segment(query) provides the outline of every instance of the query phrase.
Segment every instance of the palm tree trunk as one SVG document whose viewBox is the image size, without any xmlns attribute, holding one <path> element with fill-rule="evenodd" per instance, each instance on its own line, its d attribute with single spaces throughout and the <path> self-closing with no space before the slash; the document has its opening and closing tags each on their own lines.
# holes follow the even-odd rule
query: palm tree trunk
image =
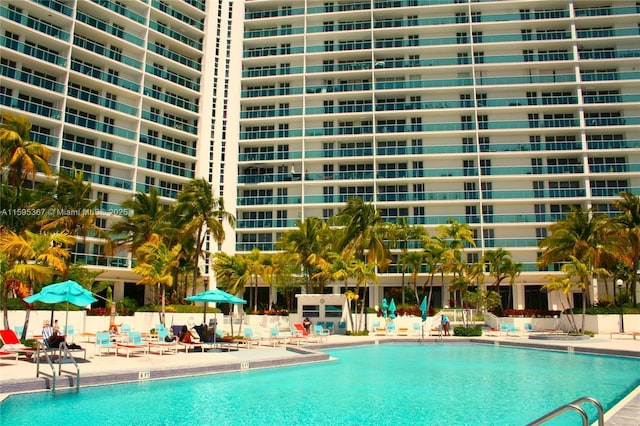
<svg viewBox="0 0 640 426">
<path fill-rule="evenodd" d="M 160 323 L 164 325 L 165 323 L 165 289 L 163 285 L 161 293 L 161 310 L 159 314 L 160 322 Z"/>
<path fill-rule="evenodd" d="M 25 322 L 24 320 L 23 330 L 21 335 L 21 339 L 26 339 L 27 330 L 28 330 L 30 316 L 31 310 L 30 308 L 27 308 L 25 315 Z"/>
<path fill-rule="evenodd" d="M 365 283 L 364 288 L 362 302 L 360 314 L 360 322 L 358 325 L 358 331 L 361 331 L 359 327 L 364 325 L 364 312 L 366 300 L 367 288 L 366 284 Z"/>
<path fill-rule="evenodd" d="M 2 284 L 2 294 L 1 299 L 3 307 L 3 319 L 4 329 L 9 329 L 8 312 L 8 308 L 7 304 L 8 298 L 8 284 L 5 280 Z"/>
</svg>

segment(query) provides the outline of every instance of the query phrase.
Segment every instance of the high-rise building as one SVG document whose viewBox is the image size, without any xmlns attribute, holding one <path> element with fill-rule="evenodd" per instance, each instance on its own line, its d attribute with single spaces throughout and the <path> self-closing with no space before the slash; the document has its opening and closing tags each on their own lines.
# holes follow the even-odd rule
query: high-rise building
<svg viewBox="0 0 640 426">
<path fill-rule="evenodd" d="M 548 272 L 537 268 L 538 241 L 547 235 L 549 226 L 575 205 L 613 212 L 613 201 L 622 190 L 640 195 L 640 2 L 628 0 L 459 0 L 285 1 L 257 0 L 245 2 L 239 155 L 238 160 L 237 251 L 272 250 L 279 236 L 301 218 L 334 216 L 351 196 L 372 202 L 387 221 L 406 218 L 409 224 L 424 225 L 431 235 L 450 218 L 472 225 L 477 247 L 464 250 L 469 263 L 476 260 L 487 250 L 506 248 L 524 267 L 514 289 L 513 308 L 554 308 L 540 289 Z M 370 294 L 371 305 L 380 301 L 385 287 L 399 287 L 402 274 L 393 265 Z M 436 306 L 448 303 L 448 292 L 437 288 Z"/>
<path fill-rule="evenodd" d="M 330 218 L 354 195 L 373 203 L 388 222 L 403 217 L 411 224 L 424 225 L 430 234 L 450 218 L 472 225 L 477 247 L 464 249 L 469 262 L 476 260 L 487 250 L 505 248 L 524 267 L 514 289 L 513 308 L 554 308 L 540 288 L 548 271 L 537 269 L 538 242 L 573 204 L 613 213 L 613 201 L 622 190 L 640 195 L 640 5 L 635 0 L 245 0 L 5 0 L 0 3 L 0 109 L 29 116 L 33 124 L 32 138 L 51 147 L 53 169 L 82 169 L 103 201 L 102 226 L 110 226 L 121 202 L 136 191 L 157 188 L 168 203 L 191 177 L 205 177 L 237 218 L 236 231 L 230 230 L 222 247 L 207 241 L 206 250 L 232 252 L 273 251 L 280 235 L 308 216 Z M 134 294 L 131 257 L 123 251 L 114 257 L 103 256 L 99 242 L 90 239 L 74 248 L 75 258 L 108 270 L 103 277 L 120 283 L 116 296 Z M 393 263 L 367 298 L 377 304 L 386 288 L 399 286 L 403 278 Z M 436 282 L 436 306 L 448 303 L 448 291 Z"/>
<path fill-rule="evenodd" d="M 241 62 L 231 60 L 232 19 L 239 23 L 236 38 L 241 44 L 241 16 L 234 18 L 233 1 L 163 0 L 3 0 L 0 4 L 0 110 L 28 117 L 33 124 L 32 139 L 48 146 L 52 152 L 50 163 L 53 170 L 81 170 L 92 183 L 93 197 L 103 200 L 97 223 L 106 229 L 121 217 L 120 203 L 137 191 L 159 190 L 163 203 L 171 203 L 186 182 L 195 177 L 205 177 L 211 182 L 216 196 L 234 196 L 234 184 L 225 191 L 224 184 L 234 180 L 236 166 L 232 148 L 231 159 L 225 145 L 227 134 L 235 132 L 236 124 L 228 119 L 238 114 L 236 104 L 239 81 L 231 77 Z M 116 281 L 116 298 L 128 296 L 140 299 L 145 287 L 135 286 L 136 276 L 131 273 L 132 257 L 123 249 L 114 256 L 105 256 L 100 240 L 88 238 L 74 246 L 73 259 L 105 271 L 99 279 Z M 229 238 L 228 250 L 233 250 L 233 238 Z"/>
</svg>

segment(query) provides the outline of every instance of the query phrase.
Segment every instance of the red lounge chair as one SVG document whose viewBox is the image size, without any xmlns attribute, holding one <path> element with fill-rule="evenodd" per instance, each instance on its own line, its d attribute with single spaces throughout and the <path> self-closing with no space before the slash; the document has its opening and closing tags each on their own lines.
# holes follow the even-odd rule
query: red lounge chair
<svg viewBox="0 0 640 426">
<path fill-rule="evenodd" d="M 16 361 L 18 358 L 19 354 L 16 352 L 10 352 L 0 351 L 0 358 L 14 358 Z"/>
<path fill-rule="evenodd" d="M 3 344 L 2 348 L 0 348 L 1 352 L 5 352 L 19 354 L 26 354 L 29 358 L 35 353 L 36 349 L 28 347 L 21 343 L 14 331 L 10 329 L 0 330 L 0 340 L 2 340 Z"/>
<path fill-rule="evenodd" d="M 302 336 L 309 342 L 320 342 L 321 338 L 317 335 L 310 335 L 301 323 L 296 323 L 298 324 L 294 324 L 294 326 L 298 334 Z"/>
</svg>

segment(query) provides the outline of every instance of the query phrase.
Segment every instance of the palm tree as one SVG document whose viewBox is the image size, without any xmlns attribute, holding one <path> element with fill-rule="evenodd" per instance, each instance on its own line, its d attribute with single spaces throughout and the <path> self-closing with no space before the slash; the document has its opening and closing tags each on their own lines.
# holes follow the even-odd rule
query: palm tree
<svg viewBox="0 0 640 426">
<path fill-rule="evenodd" d="M 453 281 L 456 281 L 456 276 L 462 263 L 462 254 L 465 244 L 475 247 L 476 245 L 473 236 L 473 232 L 468 223 L 461 223 L 454 219 L 449 218 L 446 225 L 439 225 L 436 229 L 438 238 L 442 241 L 446 242 L 447 249 L 442 256 L 442 270 L 453 273 Z M 454 300 L 456 294 L 454 290 Z"/>
<path fill-rule="evenodd" d="M 385 243 L 385 239 L 388 233 L 388 227 L 378 212 L 371 203 L 365 203 L 362 198 L 352 198 L 347 201 L 345 208 L 340 211 L 336 218 L 336 224 L 344 226 L 342 237 L 338 248 L 352 250 L 358 258 L 362 259 L 368 263 L 375 263 L 380 271 L 385 271 L 387 267 L 391 262 L 389 250 Z"/>
<path fill-rule="evenodd" d="M 218 287 L 234 295 L 243 293 L 245 288 L 251 277 L 247 265 L 245 256 L 238 254 L 231 256 L 223 252 L 216 252 L 214 255 L 213 267 Z M 231 335 L 234 335 L 233 324 L 233 320 L 231 320 Z"/>
<path fill-rule="evenodd" d="M 274 266 L 274 274 L 275 286 L 279 294 L 285 298 L 285 303 L 288 310 L 292 309 L 294 305 L 294 295 L 303 285 L 296 265 L 294 260 L 296 256 L 290 253 L 284 252 L 278 252 L 271 255 L 272 263 Z"/>
<path fill-rule="evenodd" d="M 316 267 L 319 258 L 324 258 L 323 254 L 327 248 L 329 243 L 329 229 L 326 223 L 322 219 L 315 217 L 309 217 L 302 221 L 296 222 L 297 229 L 286 231 L 278 241 L 276 247 L 284 250 L 289 253 L 295 254 L 295 261 L 297 266 L 302 268 L 302 272 L 306 279 L 306 292 L 309 293 L 316 289 L 312 277 L 316 271 Z"/>
<path fill-rule="evenodd" d="M 100 210 L 101 199 L 91 199 L 92 185 L 90 181 L 85 181 L 83 171 L 74 169 L 72 177 L 67 171 L 60 171 L 56 184 L 46 185 L 43 192 L 51 195 L 42 197 L 36 206 L 53 213 L 42 218 L 39 222 L 42 231 L 66 231 L 70 234 L 86 240 L 87 236 L 97 237 L 106 242 L 107 252 L 111 252 L 110 248 L 111 238 L 105 230 L 96 225 L 97 212 Z"/>
<path fill-rule="evenodd" d="M 564 299 L 559 299 L 564 312 L 568 310 L 569 314 L 568 319 L 571 327 L 574 331 L 578 329 L 573 308 L 573 306 L 569 297 L 575 285 L 568 276 L 555 276 L 549 275 L 545 277 L 550 281 L 541 287 L 548 292 L 557 291 L 564 295 Z"/>
<path fill-rule="evenodd" d="M 194 179 L 187 183 L 177 198 L 176 214 L 186 219 L 185 232 L 195 234 L 195 240 L 196 258 L 194 264 L 194 272 L 193 293 L 195 295 L 199 272 L 199 262 L 203 254 L 202 251 L 207 235 L 211 235 L 218 244 L 222 244 L 225 238 L 223 220 L 235 227 L 235 217 L 224 209 L 223 199 L 214 197 L 211 184 L 203 178 Z"/>
<path fill-rule="evenodd" d="M 366 304 L 367 284 L 370 281 L 377 285 L 379 280 L 376 270 L 376 264 L 368 262 L 366 263 L 358 259 L 354 259 L 353 270 L 353 275 L 356 280 L 356 295 L 360 295 L 360 288 L 364 287 L 362 292 L 363 296 L 361 303 L 361 309 L 359 318 L 356 322 L 355 330 L 360 331 L 361 325 L 364 326 L 364 321 L 360 320 L 364 317 L 364 309 Z"/>
<path fill-rule="evenodd" d="M 510 285 L 512 286 L 513 283 L 522 270 L 522 265 L 514 262 L 509 251 L 502 248 L 498 249 L 485 252 L 483 260 L 487 267 L 489 275 L 493 277 L 494 281 L 488 286 L 493 289 L 496 293 L 500 294 L 499 290 L 501 282 L 510 277 Z M 511 287 L 509 288 L 509 304 L 511 300 Z"/>
<path fill-rule="evenodd" d="M 620 252 L 628 255 L 627 263 L 634 272 L 637 271 L 640 263 L 640 197 L 624 191 L 621 195 L 621 200 L 617 200 L 615 204 L 620 213 L 614 220 L 619 227 L 619 231 L 625 246 L 625 250 Z M 638 278 L 636 273 L 631 276 L 631 291 L 633 307 L 637 307 L 637 298 L 636 291 Z"/>
<path fill-rule="evenodd" d="M 444 296 L 444 271 L 442 263 L 443 263 L 444 255 L 447 249 L 447 244 L 438 237 L 425 239 L 424 246 L 424 259 L 429 269 L 429 277 L 425 282 L 423 286 L 423 292 L 424 294 L 426 284 L 429 283 L 429 292 L 427 300 L 427 311 L 430 309 L 432 301 L 432 297 L 435 274 L 439 272 L 441 276 L 441 286 Z"/>
<path fill-rule="evenodd" d="M 410 251 L 403 254 L 401 258 L 401 264 L 406 265 L 407 269 L 411 271 L 411 275 L 410 282 L 412 283 L 416 299 L 418 302 L 419 298 L 417 288 L 417 279 L 421 269 L 423 263 L 424 257 L 424 252 L 420 251 Z M 403 304 L 404 302 L 404 292 L 403 294 Z"/>
<path fill-rule="evenodd" d="M 252 310 L 257 311 L 258 292 L 258 277 L 261 273 L 262 269 L 262 264 L 263 258 L 260 251 L 258 247 L 254 247 L 250 253 L 244 255 L 251 282 L 250 293 L 250 303 L 253 303 L 254 309 Z"/>
<path fill-rule="evenodd" d="M 575 277 L 578 281 L 574 283 L 574 288 L 578 288 L 583 293 L 582 302 L 582 315 L 581 328 L 574 330 L 584 333 L 585 329 L 585 325 L 587 304 L 587 294 L 592 277 L 596 275 L 610 274 L 607 271 L 601 268 L 594 269 L 593 264 L 588 261 L 583 261 L 571 255 L 570 254 L 568 263 L 566 263 L 562 266 L 562 270 L 570 280 Z"/>
<path fill-rule="evenodd" d="M 619 240 L 613 232 L 613 225 L 606 215 L 594 212 L 592 209 L 586 210 L 580 207 L 574 207 L 563 219 L 549 226 L 552 234 L 539 242 L 539 246 L 543 251 L 538 262 L 541 267 L 546 267 L 554 263 L 563 262 L 570 262 L 571 256 L 581 262 L 590 264 L 592 271 L 601 267 L 604 253 L 613 254 L 623 251 Z M 583 295 L 589 299 L 590 295 L 587 290 Z"/>
<path fill-rule="evenodd" d="M 51 153 L 48 147 L 37 142 L 31 140 L 30 136 L 32 124 L 26 116 L 17 116 L 5 111 L 0 117 L 0 169 L 4 171 L 6 166 L 8 173 L 8 184 L 20 190 L 25 182 L 30 176 L 35 180 L 35 174 L 39 171 L 43 172 L 47 175 L 51 174 L 50 168 L 47 162 L 49 160 Z"/>
<path fill-rule="evenodd" d="M 259 270 L 259 274 L 265 286 L 269 287 L 269 307 L 273 306 L 274 302 L 272 298 L 272 288 L 274 283 L 274 279 L 281 271 L 281 264 L 277 261 L 277 257 L 273 254 L 267 254 L 263 253 L 261 257 L 260 267 Z"/>
<path fill-rule="evenodd" d="M 8 232 L 0 236 L 0 252 L 4 253 L 7 258 L 8 268 L 5 273 L 5 278 L 12 278 L 28 285 L 28 293 L 33 293 L 39 291 L 41 286 L 52 282 L 55 275 L 65 275 L 69 266 L 66 261 L 70 255 L 68 247 L 74 243 L 75 238 L 65 232 L 55 233 L 34 233 L 26 231 L 19 235 L 12 232 Z M 27 309 L 22 338 L 25 338 L 31 309 Z"/>
<path fill-rule="evenodd" d="M 165 244 L 160 236 L 154 234 L 148 241 L 143 244 L 136 250 L 137 266 L 131 270 L 142 277 L 137 282 L 138 285 L 148 285 L 156 287 L 161 291 L 161 303 L 160 322 L 165 325 L 165 305 L 166 287 L 173 287 L 175 272 L 179 266 L 179 261 L 181 254 L 181 245 L 177 244 L 170 248 Z"/>
<path fill-rule="evenodd" d="M 409 249 L 409 242 L 415 240 L 421 240 L 427 236 L 425 228 L 421 226 L 409 225 L 406 217 L 399 217 L 396 223 L 390 223 L 389 226 L 387 235 L 391 242 L 392 247 L 396 248 L 399 246 L 403 254 L 399 257 L 402 259 Z M 401 264 L 402 276 L 402 304 L 405 304 L 405 273 L 407 265 L 405 264 Z"/>
<path fill-rule="evenodd" d="M 0 185 L 0 211 L 5 212 L 33 212 L 38 214 L 0 214 L 0 231 L 4 229 L 12 231 L 19 234 L 26 230 L 36 231 L 39 227 L 35 224 L 41 217 L 41 210 L 36 208 L 36 201 L 41 197 L 41 192 L 37 190 L 27 188 L 21 189 L 2 183 Z"/>
<path fill-rule="evenodd" d="M 129 216 L 124 216 L 122 220 L 112 225 L 111 232 L 119 236 L 113 239 L 119 245 L 125 244 L 129 246 L 132 253 L 145 243 L 150 241 L 154 235 L 162 235 L 167 244 L 172 245 L 177 234 L 177 230 L 172 225 L 170 221 L 170 207 L 162 204 L 157 190 L 153 187 L 148 194 L 142 191 L 137 192 L 133 197 L 121 203 L 122 207 L 132 212 Z"/>
</svg>

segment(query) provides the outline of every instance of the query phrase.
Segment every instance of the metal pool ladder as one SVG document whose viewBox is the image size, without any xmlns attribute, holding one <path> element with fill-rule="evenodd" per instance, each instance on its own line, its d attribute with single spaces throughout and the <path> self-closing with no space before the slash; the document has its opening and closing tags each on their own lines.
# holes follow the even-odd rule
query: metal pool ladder
<svg viewBox="0 0 640 426">
<path fill-rule="evenodd" d="M 69 350 L 67 344 L 64 342 L 60 344 L 58 352 L 58 376 L 63 372 L 76 375 L 75 386 L 76 384 L 76 389 L 79 389 L 80 381 L 80 373 L 79 368 L 75 360 Z M 51 391 L 55 393 L 56 387 L 56 375 L 55 368 L 51 359 L 49 352 L 42 342 L 38 342 L 37 351 L 35 355 L 36 359 L 36 377 L 43 375 L 47 376 L 48 374 L 40 370 L 40 363 L 41 351 L 52 371 L 51 376 Z M 75 368 L 75 371 L 70 371 L 62 370 L 62 363 L 63 359 L 69 359 Z"/>
<path fill-rule="evenodd" d="M 535 426 L 540 425 L 547 421 L 552 419 L 567 411 L 573 410 L 581 414 L 583 426 L 588 426 L 588 417 L 585 411 L 578 405 L 585 402 L 591 403 L 598 409 L 598 425 L 604 425 L 604 413 L 602 405 L 593 397 L 583 396 L 567 404 L 561 406 L 540 417 L 532 422 L 527 424 L 527 426 Z"/>
</svg>

